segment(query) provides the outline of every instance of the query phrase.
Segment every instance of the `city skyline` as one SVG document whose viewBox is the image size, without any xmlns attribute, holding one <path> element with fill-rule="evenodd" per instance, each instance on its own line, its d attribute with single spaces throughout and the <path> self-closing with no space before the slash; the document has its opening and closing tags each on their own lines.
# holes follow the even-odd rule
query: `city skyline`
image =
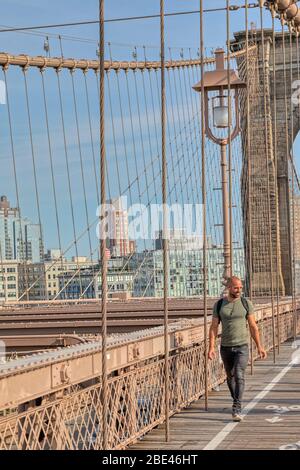
<svg viewBox="0 0 300 470">
<path fill-rule="evenodd" d="M 154 231 L 150 228 L 147 233 L 155 233 L 155 238 L 146 240 L 150 240 L 152 245 L 143 247 L 141 242 L 137 243 L 129 238 L 128 223 L 128 212 L 120 206 L 122 198 L 114 198 L 107 201 L 108 206 L 114 208 L 108 212 L 107 219 L 107 246 L 110 251 L 110 255 L 114 257 L 125 256 L 136 251 L 141 252 L 146 250 L 161 249 L 162 230 Z M 183 251 L 187 250 L 202 249 L 203 245 L 202 230 L 198 236 L 195 232 L 191 232 L 184 226 L 170 227 L 168 230 L 168 238 L 171 242 L 170 249 L 171 251 L 176 244 L 178 250 L 178 239 L 180 241 Z M 56 246 L 49 247 L 44 244 L 43 240 L 39 240 L 39 235 L 46 233 L 40 225 L 32 222 L 25 216 L 21 217 L 29 227 L 33 227 L 35 236 L 34 243 L 39 245 L 39 255 L 40 261 L 47 258 L 47 253 L 51 253 L 51 258 L 60 257 L 74 259 L 78 256 L 85 256 L 88 260 L 90 253 L 86 252 L 82 252 L 77 255 L 73 253 L 68 256 Z M 10 215 L 13 215 L 15 228 L 20 227 L 20 219 L 19 215 L 21 212 L 18 207 L 12 207 L 9 200 L 5 194 L 0 197 L 0 239 L 3 259 L 7 259 L 18 260 L 22 256 L 5 258 L 5 237 L 1 237 L 1 230 L 4 230 L 4 224 L 1 225 L 1 221 L 4 215 L 8 210 Z M 210 234 L 207 234 L 207 247 L 222 246 L 215 241 Z M 25 249 L 23 258 L 38 262 L 37 249 L 35 246 L 34 254 L 35 253 L 34 259 L 26 255 Z M 30 230 L 25 230 L 25 236 L 30 235 Z M 13 253 L 21 251 L 14 248 Z M 33 243 L 28 238 L 28 243 Z M 170 211 L 170 222 L 172 213 Z M 173 210 L 175 206 L 169 208 Z M 21 223 L 23 232 L 23 223 Z M 16 246 L 15 242 L 12 246 Z M 24 235 L 24 240 L 27 239 Z"/>
</svg>

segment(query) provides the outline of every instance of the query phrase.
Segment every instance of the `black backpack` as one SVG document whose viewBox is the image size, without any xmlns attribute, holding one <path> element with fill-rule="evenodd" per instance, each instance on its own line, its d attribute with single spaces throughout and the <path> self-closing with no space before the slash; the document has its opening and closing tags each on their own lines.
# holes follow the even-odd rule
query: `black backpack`
<svg viewBox="0 0 300 470">
<path fill-rule="evenodd" d="M 249 305 L 247 299 L 245 297 L 241 297 L 241 301 L 243 306 L 246 311 L 246 318 L 247 318 L 249 311 Z M 222 298 L 218 300 L 217 304 L 217 308 L 216 308 L 218 317 L 219 319 L 219 323 L 221 320 L 220 313 L 222 306 L 222 304 L 224 299 Z"/>
</svg>

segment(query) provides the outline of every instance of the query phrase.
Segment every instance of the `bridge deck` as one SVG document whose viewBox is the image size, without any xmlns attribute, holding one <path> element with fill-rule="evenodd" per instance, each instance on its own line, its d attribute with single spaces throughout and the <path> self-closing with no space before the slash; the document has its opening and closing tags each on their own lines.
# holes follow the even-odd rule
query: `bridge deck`
<svg viewBox="0 0 300 470">
<path fill-rule="evenodd" d="M 159 426 L 129 449 L 166 450 L 176 449 L 180 450 L 191 449 L 226 449 L 230 450 L 245 449 L 277 449 L 285 447 L 292 449 L 300 449 L 300 364 L 290 364 L 291 357 L 295 350 L 291 348 L 291 341 L 281 345 L 281 351 L 274 365 L 272 351 L 266 360 L 256 362 L 254 366 L 254 375 L 250 376 L 250 368 L 248 368 L 246 380 L 246 389 L 244 397 L 245 415 L 243 422 L 233 423 L 231 419 L 231 402 L 226 384 L 222 384 L 219 391 L 212 391 L 209 395 L 209 411 L 204 411 L 204 398 L 193 403 L 190 407 L 175 415 L 170 420 L 170 443 L 165 443 L 164 425 Z"/>
</svg>

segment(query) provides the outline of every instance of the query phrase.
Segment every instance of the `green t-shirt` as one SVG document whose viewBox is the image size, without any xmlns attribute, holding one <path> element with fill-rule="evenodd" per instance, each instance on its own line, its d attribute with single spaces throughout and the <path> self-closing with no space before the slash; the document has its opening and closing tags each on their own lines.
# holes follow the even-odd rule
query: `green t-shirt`
<svg viewBox="0 0 300 470">
<path fill-rule="evenodd" d="M 247 320 L 247 313 L 242 303 L 241 299 L 231 302 L 224 298 L 220 311 L 220 319 L 222 324 L 221 345 L 224 346 L 234 346 L 243 345 L 248 343 Z M 247 299 L 248 305 L 248 314 L 254 314 L 254 309 L 253 304 Z M 215 302 L 213 310 L 213 318 L 219 318 L 217 311 L 217 302 Z"/>
</svg>

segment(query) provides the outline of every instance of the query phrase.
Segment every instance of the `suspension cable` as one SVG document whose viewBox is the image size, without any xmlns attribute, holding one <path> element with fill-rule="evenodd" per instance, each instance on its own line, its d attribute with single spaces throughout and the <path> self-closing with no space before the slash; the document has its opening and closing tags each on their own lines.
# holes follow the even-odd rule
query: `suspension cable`
<svg viewBox="0 0 300 470">
<path fill-rule="evenodd" d="M 273 147 L 275 166 L 275 185 L 276 219 L 276 267 L 275 265 L 276 273 L 276 299 L 277 307 L 276 305 L 277 317 L 277 352 L 279 356 L 280 351 L 281 335 L 280 328 L 279 305 L 279 271 L 280 267 L 279 263 L 280 257 L 280 250 L 279 227 L 279 219 L 278 196 L 278 165 L 277 142 L 277 100 L 276 67 L 276 48 L 275 25 L 275 11 L 272 7 L 271 11 L 272 19 L 272 31 L 273 65 L 273 128 L 274 130 Z"/>
<path fill-rule="evenodd" d="M 297 78 L 299 84 L 300 76 L 300 67 L 299 46 L 299 31 L 297 27 L 296 34 L 296 46 L 297 68 Z M 297 334 L 298 320 L 298 314 L 297 305 L 296 305 L 295 326 L 295 331 Z M 299 128 L 300 120 L 300 103 L 299 101 L 298 108 L 298 126 Z M 296 248 L 296 256 L 298 260 L 299 254 L 299 247 L 297 243 Z M 300 184 L 296 174 L 295 174 L 298 188 L 298 194 L 300 189 Z M 294 266 L 295 271 L 294 274 L 294 280 L 296 284 L 296 266 Z M 297 210 L 299 210 L 299 197 L 298 195 L 297 202 Z M 296 286 L 295 284 L 295 295 L 296 293 Z M 298 227 L 297 232 L 299 232 L 299 228 Z M 296 234 L 295 232 L 295 236 L 296 238 Z M 293 170 L 294 172 L 294 167 Z M 296 228 L 295 231 L 296 233 Z"/>
<path fill-rule="evenodd" d="M 233 222 L 232 217 L 232 149 L 231 132 L 232 124 L 231 122 L 232 118 L 231 95 L 230 72 L 230 53 L 230 28 L 229 5 L 229 0 L 226 0 L 226 19 L 227 51 L 227 82 L 228 104 L 228 124 L 227 128 L 228 136 L 228 162 L 229 184 L 229 194 L 228 203 L 229 207 L 226 208 L 226 211 L 229 210 L 229 239 L 230 261 L 230 276 L 234 275 L 233 274 L 233 251 L 232 226 Z"/>
<path fill-rule="evenodd" d="M 269 262 L 271 282 L 271 293 L 272 315 L 272 328 L 273 350 L 273 358 L 274 364 L 276 360 L 275 333 L 274 301 L 273 257 L 273 248 L 271 220 L 270 193 L 270 177 L 269 162 L 270 158 L 269 153 L 272 150 L 269 147 L 269 139 L 267 115 L 266 88 L 266 76 L 265 47 L 264 40 L 263 17 L 263 11 L 264 1 L 260 0 L 260 22 L 261 30 L 262 52 L 262 63 L 263 85 L 264 118 L 264 122 L 266 159 L 266 164 L 265 171 L 266 169 L 267 187 L 267 216 L 268 230 L 269 250 L 269 254 L 270 260 Z"/>
<path fill-rule="evenodd" d="M 292 268 L 292 292 L 293 314 L 293 327 L 294 341 L 296 338 L 296 324 L 295 320 L 296 316 L 296 310 L 295 287 L 295 177 L 293 169 L 294 165 L 294 123 L 293 104 L 290 100 L 290 121 L 291 135 L 290 158 L 292 165 L 291 174 L 292 172 L 292 189 L 291 193 L 292 203 L 292 209 L 291 211 L 292 217 L 291 244 Z M 290 53 L 289 57 L 290 61 L 290 96 L 292 96 L 293 90 L 293 60 L 292 49 L 293 45 L 292 40 L 292 32 L 291 25 L 289 25 L 289 45 Z"/>
<path fill-rule="evenodd" d="M 247 238 L 246 240 L 248 245 L 248 263 L 246 264 L 247 274 L 247 278 L 249 281 L 248 290 L 248 294 L 251 302 L 253 300 L 252 283 L 252 262 L 253 264 L 252 255 L 252 225 L 251 202 L 251 167 L 250 156 L 251 152 L 250 147 L 250 118 L 249 75 L 249 43 L 248 8 L 248 0 L 245 0 L 245 20 L 246 42 L 246 88 L 248 92 L 246 94 L 246 100 L 247 126 L 246 131 L 247 153 L 247 182 L 248 180 L 247 203 L 248 207 L 247 214 L 248 229 L 246 234 Z M 253 341 L 250 334 L 250 357 L 251 375 L 253 375 Z"/>
<path fill-rule="evenodd" d="M 205 409 L 208 410 L 208 353 L 207 355 L 208 347 L 207 336 L 208 332 L 207 315 L 207 261 L 206 257 L 207 253 L 206 224 L 206 173 L 205 150 L 205 126 L 204 128 L 205 118 L 204 85 L 204 32 L 203 9 L 203 0 L 200 0 L 200 49 L 201 71 L 201 77 L 202 81 L 201 90 L 201 156 L 202 184 L 202 193 L 203 215 L 203 286 L 204 290 L 203 292 L 204 314 L 204 362 L 205 384 Z"/>
<path fill-rule="evenodd" d="M 33 26 L 27 27 L 21 27 L 9 28 L 0 30 L 0 32 L 21 31 L 38 29 L 47 28 L 52 28 L 83 25 L 93 24 L 97 24 L 99 22 L 96 20 L 92 20 L 90 21 L 85 21 L 66 23 Z M 117 18 L 105 19 L 104 23 L 138 20 L 159 18 L 159 15 L 145 15 L 141 16 L 137 16 Z M 165 17 L 179 16 L 197 14 L 201 12 L 198 10 L 194 10 L 192 11 L 185 11 L 169 13 L 165 13 Z M 220 8 L 215 8 L 207 9 L 203 10 L 203 13 L 211 12 L 224 11 L 227 9 L 222 7 Z M 242 6 L 233 5 L 230 7 L 230 11 L 237 11 L 242 8 L 245 8 Z M 252 3 L 250 8 L 257 8 L 259 4 Z"/>
<path fill-rule="evenodd" d="M 168 238 L 169 234 L 167 216 L 167 181 L 166 140 L 166 99 L 165 76 L 165 37 L 164 6 L 164 0 L 160 0 L 160 30 L 161 52 L 161 130 L 162 178 L 162 192 L 163 214 L 163 259 L 164 281 L 164 344 L 165 362 L 164 366 L 165 378 L 165 417 L 166 421 L 165 430 L 165 439 L 167 443 L 169 440 L 169 435 L 170 431 L 169 426 L 169 350 L 168 327 L 168 297 L 169 275 Z"/>
<path fill-rule="evenodd" d="M 102 419 L 102 449 L 107 451 L 108 447 L 108 398 L 108 393 L 107 342 L 107 271 L 106 248 L 106 241 L 104 235 L 104 223 L 105 215 L 104 210 L 106 202 L 105 167 L 105 81 L 104 58 L 104 0 L 99 0 L 99 32 L 100 54 L 100 158 L 101 194 L 101 213 L 100 217 L 101 237 L 101 264 L 102 268 L 101 285 L 102 294 L 101 299 L 102 314 L 101 318 L 102 324 L 101 334 L 102 338 L 102 386 L 101 391 Z"/>
<path fill-rule="evenodd" d="M 284 19 L 282 15 L 281 16 L 282 43 L 283 65 L 284 88 L 285 120 L 285 132 L 286 154 L 286 168 L 287 174 L 283 176 L 286 178 L 286 189 L 287 201 L 289 201 L 288 193 L 289 191 L 289 177 L 288 173 L 289 165 L 290 160 L 293 168 L 293 161 L 291 161 L 290 147 L 288 127 L 288 118 L 287 95 L 287 84 L 286 61 L 285 33 L 284 26 Z M 290 229 L 291 223 L 290 225 L 291 220 L 290 216 L 289 203 L 288 205 L 288 211 L 287 215 L 289 235 L 288 238 L 289 250 L 290 272 L 290 286 L 291 290 L 293 289 L 292 284 L 292 261 L 291 259 L 292 253 Z"/>
</svg>

